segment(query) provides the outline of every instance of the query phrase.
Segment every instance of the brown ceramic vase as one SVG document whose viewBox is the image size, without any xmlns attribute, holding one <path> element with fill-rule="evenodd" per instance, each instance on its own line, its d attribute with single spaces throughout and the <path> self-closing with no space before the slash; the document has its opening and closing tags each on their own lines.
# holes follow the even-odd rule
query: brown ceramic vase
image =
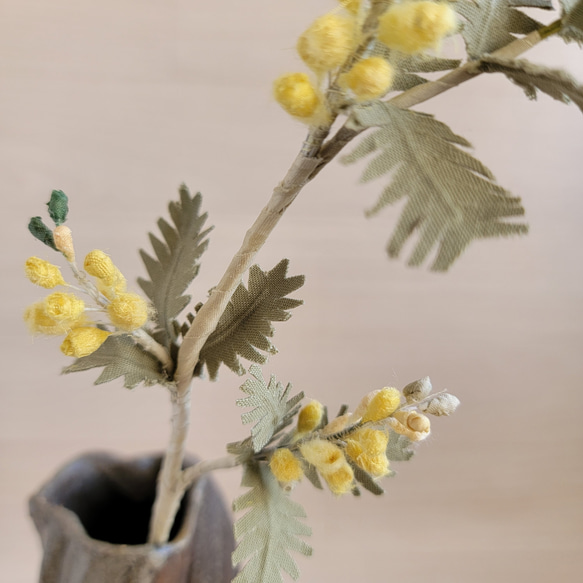
<svg viewBox="0 0 583 583">
<path fill-rule="evenodd" d="M 175 522 L 169 543 L 160 547 L 146 544 L 148 525 L 155 492 L 156 477 L 160 466 L 161 456 L 149 456 L 127 461 L 107 454 L 95 453 L 79 457 L 64 467 L 30 499 L 30 512 L 40 536 L 44 552 L 39 583 L 229 583 L 234 575 L 230 560 L 234 546 L 231 517 L 216 486 L 209 477 L 203 477 L 195 483 L 185 496 Z"/>
</svg>

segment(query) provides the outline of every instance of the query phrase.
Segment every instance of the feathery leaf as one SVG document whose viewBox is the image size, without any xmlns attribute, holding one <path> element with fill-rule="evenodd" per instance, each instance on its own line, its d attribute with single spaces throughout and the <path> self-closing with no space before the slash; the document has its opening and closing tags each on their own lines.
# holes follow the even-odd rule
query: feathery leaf
<svg viewBox="0 0 583 583">
<path fill-rule="evenodd" d="M 106 340 L 96 351 L 89 355 L 78 359 L 71 365 L 63 369 L 64 374 L 83 371 L 98 367 L 104 367 L 104 369 L 94 384 L 102 384 L 124 376 L 124 387 L 131 389 L 142 383 L 148 386 L 165 383 L 167 379 L 157 358 L 137 345 L 129 335 L 109 336 Z"/>
<path fill-rule="evenodd" d="M 575 41 L 581 46 L 583 46 L 583 0 L 561 0 L 561 5 L 563 10 L 562 19 L 562 28 L 559 34 L 565 41 Z"/>
<path fill-rule="evenodd" d="M 246 372 L 239 360 L 240 356 L 252 362 L 263 364 L 267 359 L 259 350 L 273 355 L 278 352 L 269 339 L 274 335 L 273 321 L 287 321 L 292 315 L 287 311 L 302 304 L 301 300 L 290 299 L 286 296 L 301 287 L 305 281 L 303 276 L 286 277 L 289 260 L 283 259 L 270 272 L 265 272 L 257 265 L 252 266 L 249 271 L 248 290 L 242 282 L 235 291 L 215 330 L 210 336 L 201 350 L 196 372 L 201 374 L 203 365 L 207 366 L 210 378 L 215 380 L 222 362 L 240 376 Z"/>
<path fill-rule="evenodd" d="M 472 59 L 499 49 L 516 39 L 512 34 L 527 34 L 541 27 L 542 24 L 516 9 L 514 7 L 534 7 L 552 9 L 550 0 L 461 0 L 452 3 L 452 7 L 467 20 L 464 24 L 461 32 L 466 44 L 468 54 Z"/>
<path fill-rule="evenodd" d="M 409 198 L 387 248 L 390 257 L 397 257 L 406 242 L 416 230 L 420 230 L 419 239 L 409 260 L 411 266 L 419 266 L 434 248 L 438 247 L 437 255 L 432 266 L 432 270 L 445 271 L 473 239 L 526 233 L 527 228 L 524 224 L 508 223 L 501 219 L 525 214 L 519 198 L 513 197 L 495 182 L 493 175 L 483 164 L 458 146 L 470 147 L 469 142 L 453 133 L 449 127 L 426 114 L 400 109 L 382 101 L 353 110 L 352 123 L 358 128 L 378 126 L 377 130 L 364 138 L 352 153 L 342 159 L 342 163 L 352 163 L 371 155 L 376 155 L 365 169 L 361 180 L 368 181 L 392 172 L 392 182 L 386 187 L 377 203 L 367 214 L 371 215 L 405 197 Z"/>
<path fill-rule="evenodd" d="M 583 86 L 578 84 L 565 72 L 534 64 L 526 60 L 515 60 L 485 57 L 480 60 L 478 67 L 480 71 L 487 73 L 502 73 L 523 89 L 529 99 L 537 99 L 537 90 L 545 93 L 554 99 L 565 103 L 574 102 L 583 113 Z"/>
<path fill-rule="evenodd" d="M 233 507 L 235 513 L 249 509 L 234 525 L 234 531 L 238 544 L 232 556 L 234 567 L 242 562 L 247 561 L 232 583 L 279 583 L 283 582 L 282 571 L 287 572 L 294 581 L 299 578 L 299 570 L 290 550 L 309 556 L 313 553 L 311 547 L 298 537 L 311 535 L 311 529 L 297 519 L 306 517 L 305 511 L 284 492 L 266 464 L 251 463 L 245 467 L 242 485 L 252 489 L 235 500 Z"/>
<path fill-rule="evenodd" d="M 160 218 L 157 223 L 164 240 L 162 241 L 150 232 L 149 237 L 157 259 L 155 259 L 142 250 L 139 251 L 150 277 L 149 281 L 142 278 L 138 278 L 138 283 L 152 302 L 156 310 L 156 319 L 159 327 L 161 343 L 169 348 L 177 333 L 172 323 L 174 318 L 186 307 L 190 300 L 190 295 L 182 295 L 200 270 L 198 261 L 208 245 L 207 236 L 211 229 L 202 230 L 208 214 L 199 215 L 202 198 L 199 193 L 192 197 L 184 184 L 180 189 L 180 201 L 174 201 L 169 204 L 169 212 L 175 227 L 171 226 L 165 219 Z"/>
<path fill-rule="evenodd" d="M 286 426 L 297 413 L 300 407 L 299 403 L 304 397 L 303 391 L 289 399 L 292 388 L 291 382 L 285 387 L 272 375 L 268 384 L 265 381 L 260 367 L 252 364 L 249 371 L 253 378 L 247 379 L 240 389 L 249 396 L 236 401 L 237 405 L 241 407 L 255 407 L 250 411 L 241 415 L 244 424 L 256 422 L 251 432 L 251 436 L 254 452 L 259 452 L 271 441 L 274 436 Z"/>
</svg>

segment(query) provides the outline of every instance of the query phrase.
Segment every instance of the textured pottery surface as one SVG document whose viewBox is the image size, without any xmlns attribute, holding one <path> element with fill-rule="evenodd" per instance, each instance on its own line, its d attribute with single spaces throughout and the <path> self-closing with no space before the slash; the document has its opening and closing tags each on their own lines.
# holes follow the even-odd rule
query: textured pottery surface
<svg viewBox="0 0 583 583">
<path fill-rule="evenodd" d="M 30 499 L 30 512 L 41 538 L 44 553 L 39 582 L 44 583 L 228 583 L 233 578 L 231 555 L 234 545 L 230 515 L 216 486 L 206 477 L 196 482 L 184 498 L 168 544 L 158 548 L 145 544 L 151 507 L 154 498 L 156 478 L 160 464 L 160 456 L 149 456 L 127 461 L 107 454 L 96 453 L 82 456 L 62 469 Z"/>
</svg>

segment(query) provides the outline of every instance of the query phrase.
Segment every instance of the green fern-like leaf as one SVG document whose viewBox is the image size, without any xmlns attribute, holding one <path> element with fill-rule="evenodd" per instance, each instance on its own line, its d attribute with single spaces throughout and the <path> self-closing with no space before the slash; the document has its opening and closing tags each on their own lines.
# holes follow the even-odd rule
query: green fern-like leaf
<svg viewBox="0 0 583 583">
<path fill-rule="evenodd" d="M 485 57 L 478 64 L 480 71 L 487 73 L 502 73 L 523 89 L 529 99 L 536 99 L 538 90 L 559 101 L 565 103 L 574 102 L 583 113 L 583 86 L 578 84 L 568 75 L 562 71 L 536 65 L 526 60 L 515 60 Z"/>
<path fill-rule="evenodd" d="M 575 41 L 581 46 L 583 46 L 583 0 L 561 0 L 561 4 L 563 11 L 561 22 L 562 24 L 562 29 L 559 34 L 566 41 Z"/>
<path fill-rule="evenodd" d="M 310 557 L 312 551 L 311 547 L 298 537 L 311 535 L 311 529 L 297 519 L 306 517 L 304 509 L 284 492 L 266 464 L 250 463 L 245 468 L 242 485 L 252 489 L 235 500 L 233 507 L 235 512 L 248 511 L 234 524 L 234 532 L 238 545 L 232 556 L 234 567 L 242 562 L 247 561 L 232 583 L 279 583 L 283 582 L 282 571 L 288 573 L 296 581 L 299 576 L 299 570 L 294 559 L 290 554 L 291 550 Z"/>
<path fill-rule="evenodd" d="M 192 197 L 184 184 L 180 189 L 180 201 L 174 201 L 169 204 L 169 212 L 175 227 L 171 226 L 165 219 L 160 218 L 157 224 L 163 237 L 163 241 L 150 233 L 149 237 L 156 256 L 156 260 L 141 249 L 140 254 L 150 277 L 149 281 L 142 278 L 138 278 L 138 283 L 155 306 L 158 328 L 157 339 L 168 348 L 176 337 L 176 331 L 172 321 L 186 307 L 191 297 L 183 294 L 199 271 L 199 259 L 208 246 L 207 236 L 211 229 L 202 230 L 208 214 L 199 214 L 202 200 L 200 193 Z"/>
<path fill-rule="evenodd" d="M 292 387 L 290 382 L 285 388 L 272 374 L 269 383 L 265 382 L 261 369 L 256 365 L 251 365 L 250 373 L 253 378 L 247 379 L 244 384 L 239 388 L 249 396 L 236 401 L 239 407 L 253 407 L 253 409 L 241 416 L 244 424 L 256 422 L 251 432 L 251 436 L 254 452 L 259 452 L 269 443 L 276 434 L 289 424 L 300 408 L 299 402 L 304 398 L 303 391 L 290 398 Z"/>
<path fill-rule="evenodd" d="M 374 156 L 363 173 L 362 180 L 367 181 L 393 172 L 391 183 L 386 187 L 377 203 L 367 214 L 372 215 L 403 198 L 409 198 L 387 247 L 389 257 L 397 257 L 408 239 L 418 230 L 421 234 L 409 260 L 409 265 L 419 266 L 434 248 L 438 247 L 437 255 L 432 266 L 433 270 L 446 271 L 471 241 L 478 238 L 505 236 L 526 233 L 526 225 L 506 222 L 502 219 L 525 214 L 520 199 L 512 196 L 495 182 L 493 175 L 483 164 L 458 146 L 469 147 L 469 142 L 453 133 L 450 128 L 429 115 L 397 108 L 387 103 L 378 102 L 369 106 L 356 109 L 353 113 L 352 123 L 359 128 L 378 127 L 378 129 L 364 138 L 351 154 L 343 158 L 343 163 L 352 163 L 369 156 Z"/>
<path fill-rule="evenodd" d="M 239 360 L 239 356 L 256 363 L 262 364 L 268 359 L 259 350 L 274 355 L 277 351 L 269 339 L 275 334 L 272 322 L 288 320 L 292 315 L 287 311 L 303 304 L 301 300 L 291 299 L 286 296 L 301 287 L 305 281 L 303 276 L 286 277 L 288 260 L 284 259 L 268 272 L 264 272 L 257 265 L 250 267 L 248 289 L 241 283 L 235 291 L 215 330 L 209 337 L 201 351 L 197 371 L 199 375 L 202 371 L 202 366 L 206 365 L 212 380 L 216 379 L 219 367 L 223 363 L 240 376 L 246 372 Z"/>
<path fill-rule="evenodd" d="M 127 334 L 118 336 L 110 336 L 96 351 L 89 355 L 78 359 L 71 365 L 63 369 L 63 373 L 69 373 L 83 371 L 98 367 L 104 367 L 104 369 L 94 384 L 102 384 L 124 376 L 124 387 L 131 389 L 143 382 L 147 387 L 156 384 L 165 384 L 167 379 L 159 361 L 151 354 L 140 347 Z"/>
<path fill-rule="evenodd" d="M 514 34 L 527 34 L 541 27 L 542 24 L 516 9 L 515 7 L 535 7 L 547 9 L 552 9 L 552 3 L 548 0 L 459 0 L 451 6 L 468 21 L 464 25 L 461 32 L 466 44 L 468 55 L 472 58 L 476 58 L 494 51 L 515 40 Z"/>
</svg>

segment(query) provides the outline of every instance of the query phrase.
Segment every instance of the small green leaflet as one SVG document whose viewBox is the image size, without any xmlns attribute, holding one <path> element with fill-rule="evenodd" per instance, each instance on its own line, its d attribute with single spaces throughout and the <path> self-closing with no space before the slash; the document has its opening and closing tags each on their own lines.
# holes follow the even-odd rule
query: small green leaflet
<svg viewBox="0 0 583 583">
<path fill-rule="evenodd" d="M 68 211 L 68 198 L 64 192 L 60 190 L 53 190 L 49 202 L 47 203 L 49 215 L 57 227 L 66 222 Z"/>
<path fill-rule="evenodd" d="M 219 368 L 222 362 L 238 375 L 245 374 L 245 369 L 239 361 L 239 356 L 256 363 L 263 363 L 268 359 L 259 350 L 274 354 L 278 351 L 269 340 L 274 334 L 273 321 L 287 321 L 292 315 L 287 311 L 302 304 L 301 300 L 291 299 L 286 296 L 301 287 L 305 281 L 303 276 L 286 277 L 289 260 L 283 259 L 271 271 L 265 272 L 257 265 L 252 266 L 249 271 L 248 290 L 242 282 L 235 291 L 215 330 L 209 337 L 201 351 L 196 373 L 201 374 L 202 366 L 206 364 L 211 380 L 216 379 Z"/>
<path fill-rule="evenodd" d="M 583 45 L 583 0 L 561 0 L 561 5 L 563 10 L 562 21 L 562 29 L 560 33 L 560 36 L 567 41 L 576 41 L 580 46 Z"/>
<path fill-rule="evenodd" d="M 173 228 L 165 219 L 160 218 L 157 223 L 164 241 L 150 233 L 149 237 L 156 256 L 156 260 L 141 249 L 140 254 L 150 277 L 150 281 L 139 277 L 138 282 L 155 307 L 159 333 L 156 338 L 168 348 L 176 336 L 173 320 L 189 303 L 190 295 L 182 295 L 200 270 L 198 261 L 208 245 L 207 235 L 213 228 L 202 230 L 208 214 L 199 214 L 202 200 L 200 192 L 192 197 L 184 184 L 180 189 L 180 201 L 174 201 L 169 204 L 169 213 L 175 226 Z"/>
<path fill-rule="evenodd" d="M 252 364 L 249 371 L 253 378 L 247 379 L 240 389 L 249 396 L 236 401 L 237 405 L 241 407 L 255 407 L 250 411 L 241 415 L 244 424 L 256 422 L 251 432 L 254 453 L 258 453 L 272 440 L 273 436 L 283 429 L 297 413 L 300 407 L 299 403 L 304 397 L 303 391 L 289 399 L 292 388 L 291 382 L 285 387 L 272 375 L 268 384 L 265 381 L 260 367 Z"/>
<path fill-rule="evenodd" d="M 451 6 L 468 21 L 464 23 L 461 33 L 466 43 L 468 55 L 474 59 L 501 48 L 516 39 L 512 34 L 527 34 L 541 27 L 543 25 L 513 7 L 534 7 L 552 9 L 550 0 L 459 0 Z"/>
<path fill-rule="evenodd" d="M 513 197 L 495 182 L 493 175 L 483 164 L 458 146 L 469 147 L 469 142 L 453 133 L 449 127 L 426 114 L 400 109 L 387 103 L 378 102 L 354 109 L 351 122 L 356 128 L 379 127 L 376 131 L 364 137 L 352 153 L 342 159 L 343 163 L 348 164 L 373 155 L 362 176 L 364 182 L 392 173 L 390 184 L 385 188 L 376 204 L 367 214 L 372 215 L 405 197 L 409 198 L 387 247 L 389 257 L 397 257 L 407 241 L 417 230 L 420 237 L 409 259 L 409 266 L 419 266 L 434 248 L 439 247 L 432 266 L 433 270 L 445 272 L 473 239 L 502 236 L 527 233 L 527 225 L 505 222 L 505 218 L 524 215 L 524 211 L 519 198 Z"/>
<path fill-rule="evenodd" d="M 308 556 L 312 555 L 312 548 L 298 537 L 311 535 L 311 529 L 297 519 L 306 517 L 305 511 L 284 492 L 266 464 L 252 463 L 246 465 L 241 485 L 252 489 L 233 501 L 234 512 L 248 511 L 234 524 L 234 532 L 238 545 L 232 556 L 233 566 L 248 560 L 242 569 L 234 579 L 232 583 L 281 583 L 283 580 L 281 571 L 285 571 L 293 580 L 297 580 L 300 573 L 294 558 L 290 554 L 290 550 Z"/>
<path fill-rule="evenodd" d="M 479 70 L 486 73 L 503 73 L 512 81 L 523 89 L 529 99 L 536 99 L 538 89 L 556 100 L 566 103 L 574 102 L 583 113 L 583 86 L 579 85 L 568 75 L 564 72 L 537 65 L 525 60 L 513 60 L 488 57 L 484 57 L 479 64 Z"/>
<path fill-rule="evenodd" d="M 393 430 L 389 428 L 389 439 L 386 452 L 387 458 L 391 461 L 407 461 L 412 458 L 415 453 L 411 446 L 413 442 L 407 437 L 397 433 Z"/>
<path fill-rule="evenodd" d="M 71 365 L 63 369 L 64 374 L 83 371 L 98 367 L 104 367 L 104 369 L 94 384 L 102 384 L 124 376 L 124 387 L 131 389 L 143 382 L 147 387 L 156 384 L 165 384 L 167 378 L 161 368 L 160 362 L 154 356 L 137 345 L 129 335 L 117 335 L 108 337 L 104 343 L 96 351 L 89 355 L 78 359 Z"/>
</svg>

